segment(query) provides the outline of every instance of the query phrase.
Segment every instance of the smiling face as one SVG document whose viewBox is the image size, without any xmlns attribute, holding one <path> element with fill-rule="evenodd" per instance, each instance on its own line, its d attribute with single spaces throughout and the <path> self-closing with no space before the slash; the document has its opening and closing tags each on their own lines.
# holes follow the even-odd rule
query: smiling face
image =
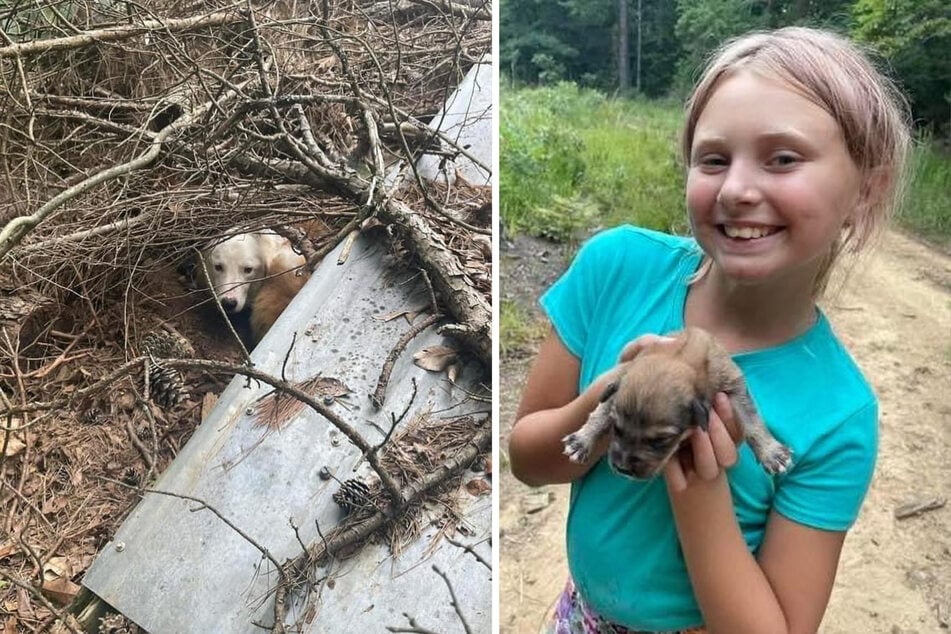
<svg viewBox="0 0 951 634">
<path fill-rule="evenodd" d="M 686 197 L 694 234 L 720 274 L 739 284 L 792 283 L 812 285 L 821 265 L 846 222 L 860 203 L 860 172 L 851 159 L 836 121 L 822 108 L 781 81 L 741 69 L 722 78 L 697 120 L 690 153 Z"/>
</svg>

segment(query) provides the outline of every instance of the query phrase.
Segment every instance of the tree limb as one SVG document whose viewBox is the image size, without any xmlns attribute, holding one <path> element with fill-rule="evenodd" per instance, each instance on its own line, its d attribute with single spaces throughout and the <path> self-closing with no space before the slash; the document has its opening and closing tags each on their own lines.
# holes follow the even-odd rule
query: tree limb
<svg viewBox="0 0 951 634">
<path fill-rule="evenodd" d="M 141 23 L 86 31 L 67 37 L 28 41 L 0 47 L 0 59 L 33 55 L 59 50 L 78 48 L 106 42 L 118 41 L 135 37 L 154 30 L 185 31 L 228 24 L 246 20 L 246 16 L 235 10 L 226 10 L 209 14 L 186 18 L 162 20 L 146 20 Z"/>
</svg>

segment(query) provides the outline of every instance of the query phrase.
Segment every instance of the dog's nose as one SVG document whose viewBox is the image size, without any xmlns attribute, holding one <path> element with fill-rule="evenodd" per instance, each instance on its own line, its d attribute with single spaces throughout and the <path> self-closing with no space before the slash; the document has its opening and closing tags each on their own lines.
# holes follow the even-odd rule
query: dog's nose
<svg viewBox="0 0 951 634">
<path fill-rule="evenodd" d="M 224 297 L 220 300 L 223 308 L 228 312 L 233 312 L 237 306 L 237 299 L 230 297 Z"/>
</svg>

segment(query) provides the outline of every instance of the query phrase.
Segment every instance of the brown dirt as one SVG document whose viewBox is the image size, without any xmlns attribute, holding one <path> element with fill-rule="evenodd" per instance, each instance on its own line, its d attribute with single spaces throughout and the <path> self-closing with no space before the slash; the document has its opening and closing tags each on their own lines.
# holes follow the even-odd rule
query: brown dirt
<svg viewBox="0 0 951 634">
<path fill-rule="evenodd" d="M 907 519 L 895 519 L 895 510 L 903 504 L 935 497 L 947 499 L 951 490 L 951 392 L 948 381 L 951 370 L 951 257 L 894 231 L 885 236 L 877 252 L 858 266 L 846 288 L 825 306 L 835 328 L 878 392 L 882 412 L 879 463 L 859 520 L 847 538 L 830 604 L 820 632 L 827 634 L 855 633 L 918 634 L 946 632 L 951 624 L 951 504 Z M 501 501 L 500 506 L 500 623 L 502 632 L 536 634 L 567 575 L 563 530 L 568 494 L 568 486 L 530 488 L 518 482 L 506 468 L 500 470 Z M 564 258 L 555 257 L 542 264 L 534 255 L 544 248 L 556 253 L 556 248 L 520 238 L 502 249 L 502 295 L 518 302 L 537 295 L 564 265 Z M 501 450 L 503 466 L 507 466 L 507 439 L 532 352 L 501 359 Z"/>
</svg>

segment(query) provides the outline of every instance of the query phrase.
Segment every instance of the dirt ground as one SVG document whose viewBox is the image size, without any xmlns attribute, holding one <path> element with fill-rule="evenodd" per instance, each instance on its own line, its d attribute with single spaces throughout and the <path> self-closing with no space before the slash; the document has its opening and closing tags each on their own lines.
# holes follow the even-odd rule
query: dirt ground
<svg viewBox="0 0 951 634">
<path fill-rule="evenodd" d="M 893 231 L 885 236 L 876 253 L 857 266 L 846 288 L 824 306 L 834 326 L 874 386 L 881 400 L 880 462 L 859 520 L 847 538 L 828 611 L 820 631 L 824 634 L 868 633 L 919 634 L 947 632 L 951 624 L 951 505 L 897 520 L 895 510 L 906 504 L 948 498 L 951 491 L 951 259 L 947 249 L 942 252 Z M 567 573 L 563 533 L 568 494 L 568 486 L 526 487 L 503 468 L 500 472 L 501 632 L 516 634 L 536 634 L 563 584 Z M 520 238 L 502 245 L 501 296 L 536 312 L 534 299 L 566 266 L 566 257 L 557 247 L 535 240 Z M 533 351 L 501 359 L 501 464 L 507 468 L 507 438 Z"/>
</svg>

